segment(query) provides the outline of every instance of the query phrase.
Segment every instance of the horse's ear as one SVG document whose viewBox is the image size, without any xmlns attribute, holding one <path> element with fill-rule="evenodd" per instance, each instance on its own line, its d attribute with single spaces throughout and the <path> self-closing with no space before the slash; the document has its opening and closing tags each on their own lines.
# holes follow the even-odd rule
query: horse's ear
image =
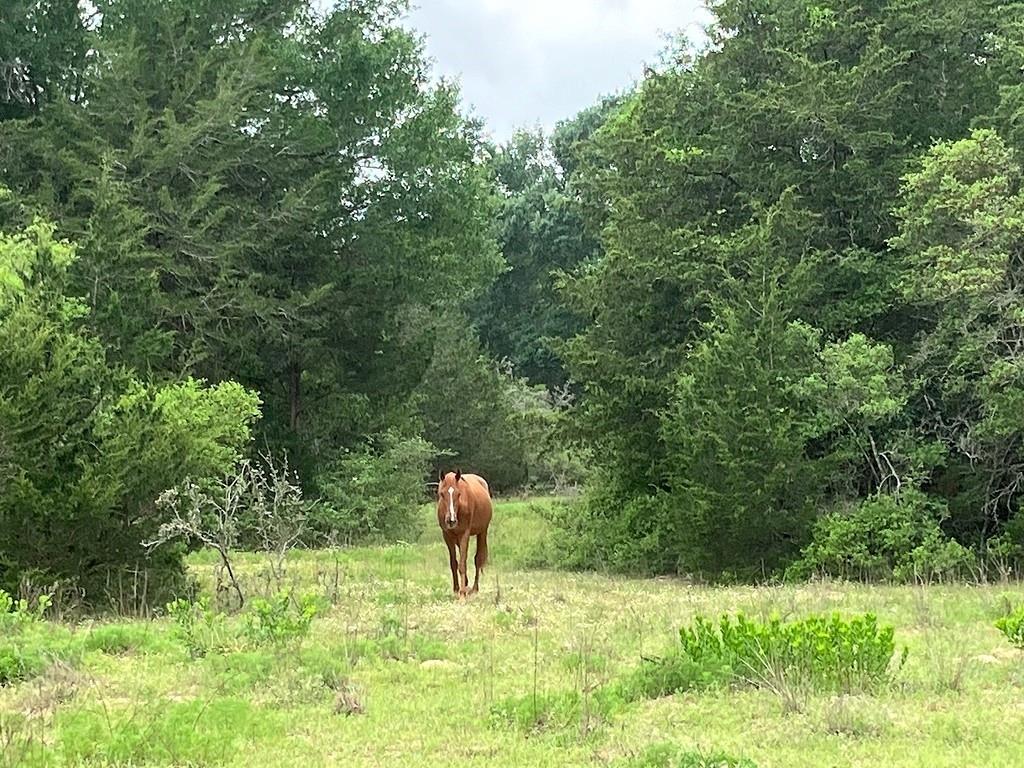
<svg viewBox="0 0 1024 768">
<path fill-rule="evenodd" d="M 460 481 L 462 477 L 461 469 L 457 469 L 456 472 L 456 482 Z"/>
</svg>

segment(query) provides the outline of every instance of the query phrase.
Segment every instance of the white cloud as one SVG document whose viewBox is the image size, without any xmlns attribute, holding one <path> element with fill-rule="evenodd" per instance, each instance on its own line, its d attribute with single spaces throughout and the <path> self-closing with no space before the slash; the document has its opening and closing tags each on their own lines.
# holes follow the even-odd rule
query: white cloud
<svg viewBox="0 0 1024 768">
<path fill-rule="evenodd" d="M 464 102 L 482 118 L 498 140 L 507 138 L 515 127 L 541 125 L 550 129 L 558 119 L 567 118 L 606 95 L 628 86 L 641 76 L 644 63 L 655 63 L 671 36 L 681 32 L 690 39 L 699 39 L 708 14 L 700 0 L 418 0 L 407 23 L 426 36 L 426 52 L 435 62 L 435 74 L 460 80 Z"/>
</svg>

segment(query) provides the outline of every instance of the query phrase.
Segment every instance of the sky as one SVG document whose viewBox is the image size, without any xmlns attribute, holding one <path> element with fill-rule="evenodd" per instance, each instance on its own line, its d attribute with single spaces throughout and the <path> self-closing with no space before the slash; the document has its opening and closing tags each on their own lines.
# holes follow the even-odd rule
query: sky
<svg viewBox="0 0 1024 768">
<path fill-rule="evenodd" d="M 498 142 L 507 139 L 517 127 L 552 129 L 557 121 L 568 118 L 605 96 L 622 90 L 640 79 L 645 64 L 656 64 L 672 36 L 680 32 L 691 40 L 701 40 L 703 28 L 709 17 L 701 0 L 413 0 L 413 9 L 406 23 L 426 36 L 426 54 L 433 62 L 433 74 L 460 82 L 465 111 L 484 120 L 486 129 Z"/>
</svg>

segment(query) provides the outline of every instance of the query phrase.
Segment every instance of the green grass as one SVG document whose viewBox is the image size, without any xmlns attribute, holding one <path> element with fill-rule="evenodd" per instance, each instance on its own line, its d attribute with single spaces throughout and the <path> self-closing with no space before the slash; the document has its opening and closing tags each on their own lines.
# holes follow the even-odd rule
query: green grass
<svg viewBox="0 0 1024 768">
<path fill-rule="evenodd" d="M 0 688 L 0 766 L 390 766 L 457 763 L 461 766 L 864 766 L 1017 766 L 1024 751 L 1024 652 L 1013 648 L 994 623 L 1024 599 L 1017 585 L 902 587 L 825 584 L 772 587 L 698 587 L 673 579 L 650 580 L 530 569 L 554 552 L 537 502 L 504 502 L 497 506 L 491 540 L 491 561 L 480 595 L 462 604 L 452 599 L 445 548 L 427 509 L 422 533 L 407 544 L 291 554 L 281 584 L 259 556 L 238 556 L 238 571 L 248 594 L 270 596 L 283 586 L 320 595 L 325 606 L 305 638 L 278 646 L 247 641 L 241 617 L 225 619 L 221 647 L 193 660 L 169 619 L 36 627 L 31 632 L 77 650 L 33 669 L 28 677 Z M 871 693 L 782 692 L 765 687 L 723 685 L 657 698 L 614 699 L 605 694 L 634 675 L 644 659 L 661 655 L 678 643 L 679 628 L 697 616 L 742 612 L 751 618 L 792 618 L 835 611 L 849 616 L 870 611 L 895 628 L 895 641 L 910 652 L 892 685 Z M 214 596 L 216 559 L 200 552 L 190 563 L 205 591 Z"/>
</svg>

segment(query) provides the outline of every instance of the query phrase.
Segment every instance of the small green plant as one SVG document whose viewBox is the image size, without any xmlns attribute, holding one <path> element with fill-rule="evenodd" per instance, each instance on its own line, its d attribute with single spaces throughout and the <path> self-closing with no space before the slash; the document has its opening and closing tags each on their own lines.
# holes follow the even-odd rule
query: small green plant
<svg viewBox="0 0 1024 768">
<path fill-rule="evenodd" d="M 303 595 L 295 605 L 289 592 L 283 591 L 276 594 L 272 599 L 254 598 L 245 617 L 244 634 L 253 645 L 282 645 L 306 636 L 313 620 L 320 610 L 318 599 L 315 595 Z"/>
<path fill-rule="evenodd" d="M 43 594 L 39 596 L 34 607 L 25 599 L 16 600 L 7 592 L 0 588 L 0 628 L 7 631 L 19 629 L 26 625 L 41 621 L 44 615 L 51 604 L 52 596 Z"/>
<path fill-rule="evenodd" d="M 639 755 L 617 763 L 618 768 L 756 768 L 755 764 L 747 759 L 734 757 L 718 752 L 705 754 L 701 752 L 685 750 L 672 743 L 658 743 L 650 746 Z"/>
<path fill-rule="evenodd" d="M 209 597 L 203 596 L 193 602 L 187 600 L 179 599 L 167 604 L 166 610 L 177 625 L 177 635 L 182 641 L 192 659 L 202 658 L 212 650 L 222 647 L 224 639 L 224 617 L 210 608 Z"/>
<path fill-rule="evenodd" d="M 0 687 L 32 678 L 40 674 L 55 660 L 70 659 L 79 652 L 79 644 L 66 628 L 43 621 L 43 616 L 50 604 L 50 597 L 41 595 L 34 606 L 25 600 L 15 600 L 6 592 L 0 589 Z"/>
<path fill-rule="evenodd" d="M 1020 649 L 1024 650 L 1024 604 L 1015 610 L 1000 618 L 995 622 L 995 626 L 1003 633 L 1011 644 Z"/>
<path fill-rule="evenodd" d="M 679 652 L 672 652 L 661 658 L 644 659 L 639 667 L 613 683 L 623 698 L 628 701 L 658 698 L 691 689 L 711 687 L 722 680 L 715 670 L 704 668 Z"/>
</svg>

